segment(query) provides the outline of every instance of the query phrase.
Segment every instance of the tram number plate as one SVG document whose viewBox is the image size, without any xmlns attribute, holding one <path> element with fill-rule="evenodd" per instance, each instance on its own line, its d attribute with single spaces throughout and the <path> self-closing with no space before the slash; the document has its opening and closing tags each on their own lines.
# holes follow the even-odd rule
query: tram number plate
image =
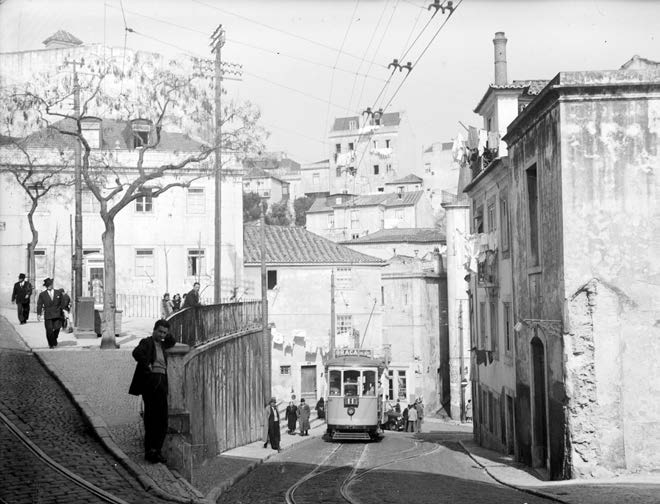
<svg viewBox="0 0 660 504">
<path fill-rule="evenodd" d="M 347 407 L 352 406 L 357 407 L 359 404 L 359 397 L 355 396 L 350 396 L 352 397 L 345 397 L 344 400 L 344 406 Z"/>
</svg>

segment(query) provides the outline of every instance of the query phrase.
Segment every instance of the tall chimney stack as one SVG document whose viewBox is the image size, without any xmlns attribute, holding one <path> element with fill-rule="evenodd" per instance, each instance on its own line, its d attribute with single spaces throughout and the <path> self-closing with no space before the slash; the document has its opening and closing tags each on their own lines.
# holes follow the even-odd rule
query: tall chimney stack
<svg viewBox="0 0 660 504">
<path fill-rule="evenodd" d="M 493 40 L 494 48 L 494 65 L 495 69 L 494 82 L 495 85 L 504 85 L 508 84 L 507 77 L 506 44 L 507 40 L 504 32 L 496 32 Z"/>
</svg>

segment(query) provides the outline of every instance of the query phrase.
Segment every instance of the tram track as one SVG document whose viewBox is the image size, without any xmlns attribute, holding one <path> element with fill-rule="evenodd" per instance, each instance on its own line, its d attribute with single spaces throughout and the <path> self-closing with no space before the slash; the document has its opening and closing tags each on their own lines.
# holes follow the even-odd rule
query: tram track
<svg viewBox="0 0 660 504">
<path fill-rule="evenodd" d="M 56 473 L 62 476 L 78 487 L 86 491 L 104 503 L 117 504 L 129 504 L 128 502 L 108 492 L 79 476 L 60 464 L 43 451 L 42 449 L 25 435 L 18 426 L 13 423 L 4 413 L 0 412 L 0 421 L 17 441 L 23 447 L 41 462 Z"/>
<path fill-rule="evenodd" d="M 416 452 L 409 455 L 399 457 L 376 465 L 363 470 L 360 469 L 362 461 L 366 455 L 370 444 L 365 444 L 359 454 L 351 465 L 351 469 L 338 485 L 339 494 L 343 500 L 350 504 L 359 504 L 358 500 L 350 494 L 350 485 L 359 480 L 366 475 L 381 468 L 404 461 L 426 456 L 442 449 L 442 445 L 437 445 L 432 449 L 419 453 L 419 442 L 415 441 L 415 446 L 402 451 L 400 455 L 410 452 Z M 327 467 L 330 460 L 337 454 L 341 454 L 341 448 L 348 445 L 342 444 L 332 450 L 322 461 L 317 464 L 315 468 L 290 486 L 285 495 L 285 500 L 286 504 L 302 504 L 295 496 L 296 491 L 312 480 L 323 476 L 334 471 L 338 471 L 347 469 L 346 465 Z"/>
</svg>

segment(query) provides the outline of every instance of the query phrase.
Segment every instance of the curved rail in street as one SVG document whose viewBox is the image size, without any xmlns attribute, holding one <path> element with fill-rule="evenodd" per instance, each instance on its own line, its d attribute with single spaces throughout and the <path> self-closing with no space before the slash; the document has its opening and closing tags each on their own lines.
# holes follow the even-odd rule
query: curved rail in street
<svg viewBox="0 0 660 504">
<path fill-rule="evenodd" d="M 365 470 L 360 471 L 359 466 L 360 461 L 365 454 L 369 445 L 365 444 L 357 460 L 348 476 L 346 476 L 339 487 L 339 491 L 343 499 L 350 504 L 360 504 L 357 500 L 349 494 L 349 487 L 353 482 L 357 481 L 367 474 L 383 467 L 399 462 L 413 459 L 429 455 L 441 449 L 443 445 L 438 445 L 432 449 L 427 451 L 406 456 L 401 456 L 397 458 L 377 465 Z M 323 468 L 331 457 L 336 454 L 339 449 L 346 445 L 342 444 L 337 447 L 327 456 L 311 471 L 301 478 L 288 489 L 285 496 L 285 500 L 286 504 L 299 504 L 295 499 L 295 493 L 302 485 L 311 480 L 329 472 L 338 469 L 335 467 Z M 417 451 L 419 443 L 415 440 L 415 446 L 401 452 L 403 454 L 412 451 Z"/>
<path fill-rule="evenodd" d="M 49 456 L 24 434 L 7 416 L 0 412 L 0 420 L 19 441 L 27 449 L 41 461 L 47 465 L 53 470 L 63 476 L 76 485 L 90 492 L 91 494 L 105 502 L 112 504 L 128 504 L 126 501 L 100 488 L 67 469 Z"/>
</svg>

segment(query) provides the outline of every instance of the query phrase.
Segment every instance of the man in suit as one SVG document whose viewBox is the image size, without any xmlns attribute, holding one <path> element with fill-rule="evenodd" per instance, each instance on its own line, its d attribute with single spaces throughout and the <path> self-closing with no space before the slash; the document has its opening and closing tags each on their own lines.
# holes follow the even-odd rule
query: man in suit
<svg viewBox="0 0 660 504">
<path fill-rule="evenodd" d="M 57 346 L 57 340 L 62 324 L 62 296 L 60 291 L 54 289 L 52 278 L 46 278 L 42 284 L 47 288 L 39 294 L 37 306 L 37 314 L 38 320 L 41 320 L 42 311 L 44 314 L 44 322 L 48 344 L 51 349 Z"/>
<path fill-rule="evenodd" d="M 13 289 L 12 297 L 11 301 L 16 303 L 19 322 L 21 325 L 26 323 L 29 317 L 30 303 L 30 298 L 33 289 L 31 283 L 26 278 L 25 274 L 21 273 L 18 277 L 18 282 L 15 283 Z"/>
<path fill-rule="evenodd" d="M 276 399 L 272 396 L 265 410 L 264 419 L 264 443 L 263 447 L 266 448 L 269 441 L 272 449 L 280 451 L 280 427 L 279 423 L 280 417 L 276 404 Z"/>
<path fill-rule="evenodd" d="M 168 406 L 167 355 L 165 350 L 175 345 L 175 339 L 169 332 L 170 325 L 168 321 L 161 319 L 155 322 L 152 336 L 142 339 L 132 353 L 133 357 L 137 362 L 135 372 L 129 390 L 130 395 L 142 395 L 144 406 L 143 418 L 145 431 L 144 443 L 145 455 L 146 460 L 153 463 L 165 463 L 166 459 L 161 452 L 162 446 L 167 432 L 168 422 Z"/>
<path fill-rule="evenodd" d="M 186 294 L 183 306 L 183 308 L 201 306 L 199 298 L 199 294 L 200 286 L 199 282 L 194 282 L 193 289 Z"/>
</svg>

